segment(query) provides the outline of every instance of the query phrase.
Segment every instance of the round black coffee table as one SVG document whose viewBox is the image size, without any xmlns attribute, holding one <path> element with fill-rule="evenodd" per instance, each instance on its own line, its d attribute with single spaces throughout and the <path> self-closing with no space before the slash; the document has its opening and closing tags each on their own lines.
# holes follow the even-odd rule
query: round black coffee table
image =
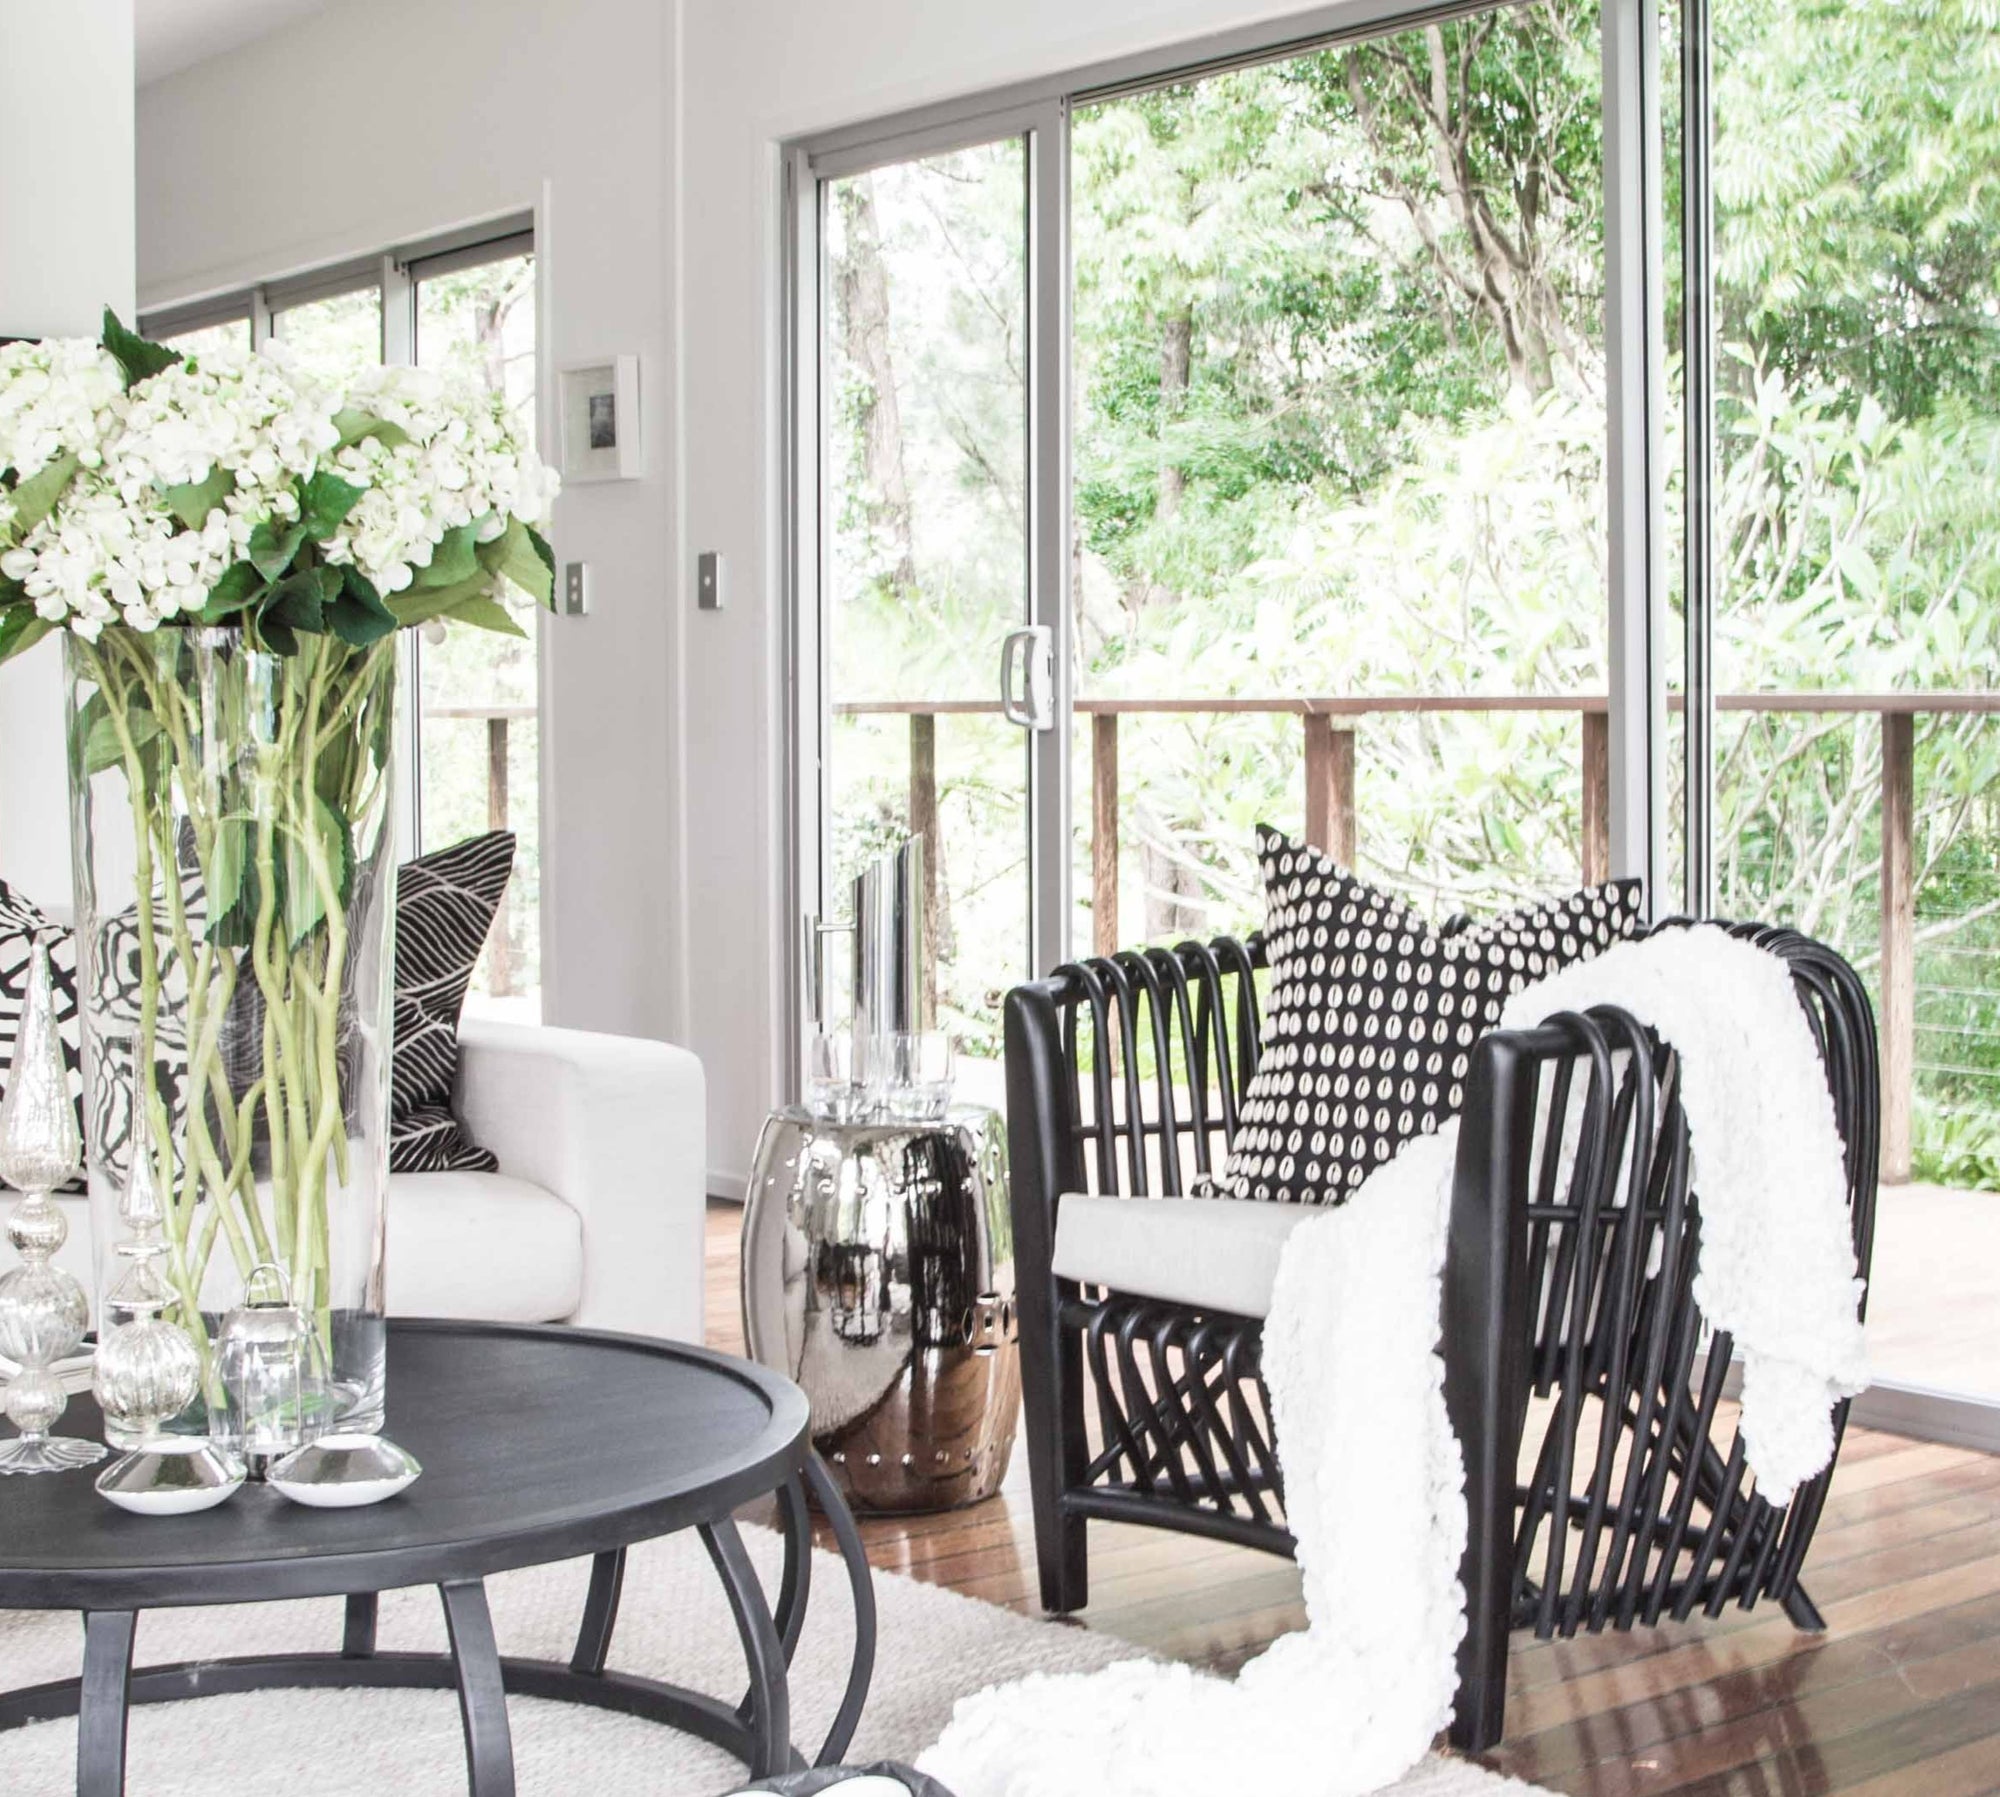
<svg viewBox="0 0 2000 1797">
<path fill-rule="evenodd" d="M 804 1764 L 791 1745 L 787 1670 L 804 1622 L 811 1564 L 808 1489 L 834 1528 L 853 1590 L 857 1645 L 843 1703 L 815 1763 L 837 1761 L 857 1725 L 873 1667 L 874 1607 L 867 1563 L 850 1514 L 809 1446 L 807 1401 L 796 1386 L 753 1364 L 679 1344 L 574 1329 L 395 1320 L 388 1330 L 389 1431 L 426 1469 L 409 1491 L 374 1508 L 309 1510 L 253 1485 L 216 1510 L 177 1518 L 136 1518 L 99 1499 L 79 1472 L 0 1481 L 0 1608 L 81 1610 L 86 1632 L 83 1677 L 0 1695 L 0 1729 L 78 1715 L 78 1797 L 114 1797 L 122 1791 L 128 1705 L 280 1687 L 456 1688 L 474 1797 L 511 1797 L 515 1786 L 506 1694 L 591 1704 L 686 1730 L 738 1756 L 759 1776 Z M 739 1704 L 606 1667 L 629 1545 L 692 1527 L 699 1532 L 725 1588 L 745 1649 L 750 1688 Z M 148 1608 L 332 1596 L 347 1597 L 340 1651 L 131 1668 L 136 1612 Z M 575 1650 L 567 1664 L 500 1656 L 483 1583 L 492 1574 L 584 1555 L 595 1556 Z M 379 1592 L 431 1582 L 440 1590 L 451 1646 L 445 1655 L 377 1652 L 374 1629 Z M 770 1493 L 778 1496 L 786 1553 L 774 1616 L 731 1517 L 739 1506 Z M 98 1417 L 85 1399 L 65 1419 L 70 1433 L 92 1434 Z"/>
</svg>

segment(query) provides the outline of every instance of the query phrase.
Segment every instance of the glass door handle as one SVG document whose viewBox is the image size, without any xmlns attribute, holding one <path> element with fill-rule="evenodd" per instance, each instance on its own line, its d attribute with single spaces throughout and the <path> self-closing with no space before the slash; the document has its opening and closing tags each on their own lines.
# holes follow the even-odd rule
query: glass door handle
<svg viewBox="0 0 2000 1797">
<path fill-rule="evenodd" d="M 1010 632 L 1001 644 L 1000 701 L 1004 719 L 1027 730 L 1046 731 L 1054 726 L 1054 680 L 1052 630 L 1045 626 L 1029 626 Z"/>
</svg>

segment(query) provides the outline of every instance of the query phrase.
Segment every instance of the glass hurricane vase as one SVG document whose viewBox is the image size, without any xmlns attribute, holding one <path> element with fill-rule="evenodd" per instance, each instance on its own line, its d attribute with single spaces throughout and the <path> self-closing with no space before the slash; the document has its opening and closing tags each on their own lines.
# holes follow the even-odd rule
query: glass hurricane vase
<svg viewBox="0 0 2000 1797">
<path fill-rule="evenodd" d="M 118 1209 L 138 1142 L 148 1143 L 167 1188 L 159 1194 L 171 1319 L 189 1333 L 202 1357 L 205 1401 L 218 1404 L 213 1331 L 259 1265 L 278 1265 L 319 1336 L 331 1383 L 315 1398 L 328 1428 L 379 1430 L 384 1410 L 383 1227 L 391 1048 L 396 638 L 356 650 L 329 636 L 301 634 L 293 656 L 252 648 L 238 630 L 165 628 L 147 634 L 110 626 L 94 644 L 66 636 L 79 983 L 91 1206 L 101 1327 L 116 1326 Z"/>
</svg>

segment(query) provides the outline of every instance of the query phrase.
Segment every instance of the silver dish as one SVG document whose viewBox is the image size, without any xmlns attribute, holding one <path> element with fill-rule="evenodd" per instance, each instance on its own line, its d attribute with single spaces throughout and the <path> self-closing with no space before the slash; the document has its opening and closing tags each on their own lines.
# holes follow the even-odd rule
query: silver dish
<svg viewBox="0 0 2000 1797">
<path fill-rule="evenodd" d="M 226 1501 L 245 1480 L 244 1464 L 203 1437 L 160 1437 L 117 1458 L 97 1476 L 96 1489 L 108 1502 L 135 1514 L 157 1516 L 188 1514 L 209 1509 Z"/>
<path fill-rule="evenodd" d="M 364 1434 L 331 1434 L 302 1445 L 272 1463 L 267 1482 L 291 1501 L 314 1507 L 356 1507 L 380 1502 L 403 1491 L 421 1475 L 422 1467 L 412 1455 L 384 1437 Z"/>
</svg>

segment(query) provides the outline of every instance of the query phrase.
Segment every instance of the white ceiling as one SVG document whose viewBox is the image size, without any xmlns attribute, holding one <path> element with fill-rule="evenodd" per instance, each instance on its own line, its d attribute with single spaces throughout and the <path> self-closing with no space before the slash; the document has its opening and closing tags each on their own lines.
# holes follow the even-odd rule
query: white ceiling
<svg viewBox="0 0 2000 1797">
<path fill-rule="evenodd" d="M 134 0 L 136 80 L 142 86 L 241 46 L 323 8 L 330 0 Z"/>
</svg>

